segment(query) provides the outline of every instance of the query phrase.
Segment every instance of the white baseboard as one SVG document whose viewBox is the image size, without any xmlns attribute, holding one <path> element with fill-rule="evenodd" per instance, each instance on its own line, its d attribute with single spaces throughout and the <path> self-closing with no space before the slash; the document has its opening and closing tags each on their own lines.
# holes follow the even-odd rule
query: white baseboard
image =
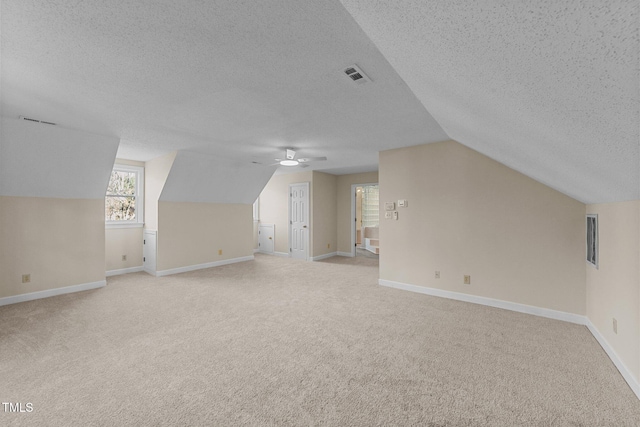
<svg viewBox="0 0 640 427">
<path fill-rule="evenodd" d="M 259 250 L 261 249 L 256 248 L 254 248 L 253 251 L 254 254 L 261 251 Z"/>
<path fill-rule="evenodd" d="M 349 257 L 354 257 L 354 255 L 352 253 L 348 252 L 342 252 L 338 251 L 337 254 L 338 256 Z"/>
<path fill-rule="evenodd" d="M 157 277 L 157 274 L 155 270 L 152 270 L 147 268 L 143 268 L 143 271 L 155 277 L 156 275 Z"/>
<path fill-rule="evenodd" d="M 317 261 L 329 258 L 335 256 L 337 256 L 337 252 L 330 252 L 332 253 L 325 254 L 310 258 L 311 261 Z"/>
<path fill-rule="evenodd" d="M 192 271 L 209 268 L 230 264 L 241 262 L 254 260 L 255 258 L 253 255 L 249 256 L 235 258 L 224 260 L 201 264 L 188 266 L 165 270 L 155 272 L 155 276 L 159 277 L 164 276 Z"/>
<path fill-rule="evenodd" d="M 106 280 L 93 282 L 82 284 L 34 292 L 1 298 L 0 299 L 0 306 L 1 306 L 50 297 L 60 295 L 94 289 L 106 286 Z"/>
<path fill-rule="evenodd" d="M 560 311 L 522 304 L 467 294 L 426 287 L 379 279 L 380 285 L 429 295 L 494 307 L 534 315 L 568 322 L 583 325 L 587 325 L 587 320 L 586 316 Z"/>
<path fill-rule="evenodd" d="M 586 325 L 592 334 L 612 361 L 630 387 L 640 400 L 640 383 L 633 375 L 604 337 L 592 323 L 588 318 Z"/>
<path fill-rule="evenodd" d="M 289 253 L 277 252 L 273 252 L 272 255 L 280 256 L 281 257 L 285 257 L 289 258 L 290 256 L 290 254 Z"/>
<path fill-rule="evenodd" d="M 380 285 L 424 294 L 483 305 L 519 312 L 578 324 L 586 326 L 607 354 L 637 397 L 640 399 L 640 383 L 622 361 L 614 350 L 586 316 L 538 307 L 489 298 L 455 292 L 391 281 L 383 279 L 379 279 Z"/>
<path fill-rule="evenodd" d="M 137 267 L 133 267 L 122 269 L 112 270 L 106 271 L 106 277 L 110 277 L 112 276 L 125 274 L 139 272 L 144 271 L 144 267 L 142 266 L 135 266 Z"/>
</svg>

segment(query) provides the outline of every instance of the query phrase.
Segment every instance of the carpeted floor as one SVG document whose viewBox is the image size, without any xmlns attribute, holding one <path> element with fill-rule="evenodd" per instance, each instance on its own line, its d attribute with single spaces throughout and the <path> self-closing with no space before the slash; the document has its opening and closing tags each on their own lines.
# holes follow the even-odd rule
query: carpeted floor
<svg viewBox="0 0 640 427">
<path fill-rule="evenodd" d="M 13 305 L 0 308 L 0 401 L 33 403 L 32 413 L 4 413 L 0 406 L 0 425 L 59 426 L 149 426 L 310 425 L 361 426 L 390 425 L 469 426 L 640 426 L 640 403 L 586 327 L 538 317 L 377 286 L 377 261 L 367 258 L 332 258 L 322 262 L 309 263 L 258 254 L 255 261 L 160 278 L 141 273 L 109 278 L 106 288 Z"/>
</svg>

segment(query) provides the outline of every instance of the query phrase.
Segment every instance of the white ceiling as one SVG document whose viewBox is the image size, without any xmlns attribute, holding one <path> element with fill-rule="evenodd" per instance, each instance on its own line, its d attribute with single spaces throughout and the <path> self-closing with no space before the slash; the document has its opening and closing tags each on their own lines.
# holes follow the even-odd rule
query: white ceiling
<svg viewBox="0 0 640 427">
<path fill-rule="evenodd" d="M 2 0 L 2 114 L 10 117 L 29 116 L 71 127 L 122 138 L 118 157 L 145 161 L 178 148 L 213 155 L 231 161 L 273 163 L 273 158 L 283 158 L 285 146 L 296 148 L 301 157 L 327 156 L 328 160 L 311 166 L 334 174 L 377 170 L 378 151 L 395 147 L 442 141 L 449 138 L 337 0 L 221 1 L 96 0 L 88 1 Z M 351 82 L 341 71 L 354 63 L 360 66 L 374 82 L 362 86 Z"/>
<path fill-rule="evenodd" d="M 379 1 L 363 0 L 340 0 L 355 19 L 450 137 L 500 162 L 584 202 L 590 203 L 640 199 L 640 153 L 639 0 L 581 1 L 573 0 L 489 1 L 445 0 L 439 1 L 409 0 Z"/>
<path fill-rule="evenodd" d="M 72 128 L 120 138 L 119 157 L 143 161 L 179 149 L 211 155 L 232 163 L 257 161 L 268 165 L 290 145 L 304 157 L 327 156 L 329 160 L 311 168 L 337 174 L 376 170 L 378 150 L 453 139 L 586 203 L 640 199 L 638 4 L 637 0 L 597 2 L 564 0 L 508 1 L 341 0 L 207 1 L 184 0 L 90 1 L 1 0 L 1 114 L 8 117 L 31 116 Z M 374 82 L 357 86 L 340 73 L 355 62 Z"/>
</svg>

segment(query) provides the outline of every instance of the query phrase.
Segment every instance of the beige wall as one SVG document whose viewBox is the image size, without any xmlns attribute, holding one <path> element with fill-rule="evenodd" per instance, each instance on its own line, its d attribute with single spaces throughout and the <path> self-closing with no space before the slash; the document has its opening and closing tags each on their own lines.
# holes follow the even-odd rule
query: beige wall
<svg viewBox="0 0 640 427">
<path fill-rule="evenodd" d="M 587 317 L 615 351 L 638 381 L 640 378 L 640 201 L 627 202 L 587 205 L 586 214 L 598 214 L 599 262 L 598 270 L 586 262 Z M 618 333 L 613 333 L 613 318 L 617 319 Z"/>
<path fill-rule="evenodd" d="M 143 265 L 143 231 L 142 227 L 137 227 L 133 228 L 105 228 L 105 246 L 106 268 L 107 271 L 117 270 L 135 267 L 139 267 Z M 122 260 L 122 255 L 126 255 L 126 261 Z"/>
<path fill-rule="evenodd" d="M 105 252 L 104 199 L 74 199 L 0 196 L 0 297 L 4 297 L 100 281 L 105 279 Z M 21 284 L 22 274 L 31 274 L 31 283 Z"/>
<path fill-rule="evenodd" d="M 158 230 L 158 201 L 176 156 L 177 152 L 174 152 L 167 155 L 161 156 L 146 162 L 145 165 L 145 208 L 144 212 L 145 220 L 145 229 L 154 230 Z"/>
<path fill-rule="evenodd" d="M 240 204 L 228 204 L 173 202 L 159 201 L 158 210 L 157 270 L 159 271 L 208 263 L 253 255 L 252 216 L 252 205 Z M 217 254 L 222 249 L 222 255 Z"/>
<path fill-rule="evenodd" d="M 308 182 L 310 183 L 310 216 L 309 220 L 312 228 L 313 220 L 313 189 L 311 184 L 313 177 L 312 171 L 306 171 L 297 173 L 278 175 L 274 175 L 269 181 L 261 193 L 260 198 L 260 224 L 275 224 L 275 243 L 274 248 L 275 252 L 289 254 L 288 225 L 288 208 L 289 184 Z M 310 237 L 310 251 L 313 248 L 312 235 Z"/>
<path fill-rule="evenodd" d="M 331 253 L 336 252 L 337 244 L 337 176 L 314 171 L 312 181 L 312 200 L 313 221 L 311 224 L 313 237 L 312 241 L 313 243 L 311 256 L 315 257 Z"/>
<path fill-rule="evenodd" d="M 584 250 L 585 246 L 585 205 L 453 141 L 380 152 L 379 178 L 381 203 L 408 199 L 408 208 L 398 208 L 399 220 L 380 219 L 380 279 L 465 293 L 583 315 L 586 311 L 585 270 Z M 463 275 L 471 275 L 471 285 L 463 285 Z M 441 272 L 441 279 L 434 279 L 436 269 Z"/>
<path fill-rule="evenodd" d="M 342 175 L 337 177 L 337 247 L 338 252 L 347 253 L 351 253 L 351 224 L 353 221 L 351 210 L 351 186 L 355 184 L 378 183 L 378 172 L 370 172 L 366 173 Z"/>
</svg>

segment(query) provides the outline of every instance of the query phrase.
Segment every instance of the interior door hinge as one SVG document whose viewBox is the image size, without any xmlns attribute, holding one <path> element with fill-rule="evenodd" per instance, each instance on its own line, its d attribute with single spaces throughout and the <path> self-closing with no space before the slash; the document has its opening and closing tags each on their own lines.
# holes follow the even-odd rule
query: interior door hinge
<svg viewBox="0 0 640 427">
<path fill-rule="evenodd" d="M 144 239 L 143 242 L 143 244 L 146 244 L 146 239 Z"/>
<path fill-rule="evenodd" d="M 143 257 L 143 262 L 147 261 L 146 260 L 146 257 Z"/>
</svg>

